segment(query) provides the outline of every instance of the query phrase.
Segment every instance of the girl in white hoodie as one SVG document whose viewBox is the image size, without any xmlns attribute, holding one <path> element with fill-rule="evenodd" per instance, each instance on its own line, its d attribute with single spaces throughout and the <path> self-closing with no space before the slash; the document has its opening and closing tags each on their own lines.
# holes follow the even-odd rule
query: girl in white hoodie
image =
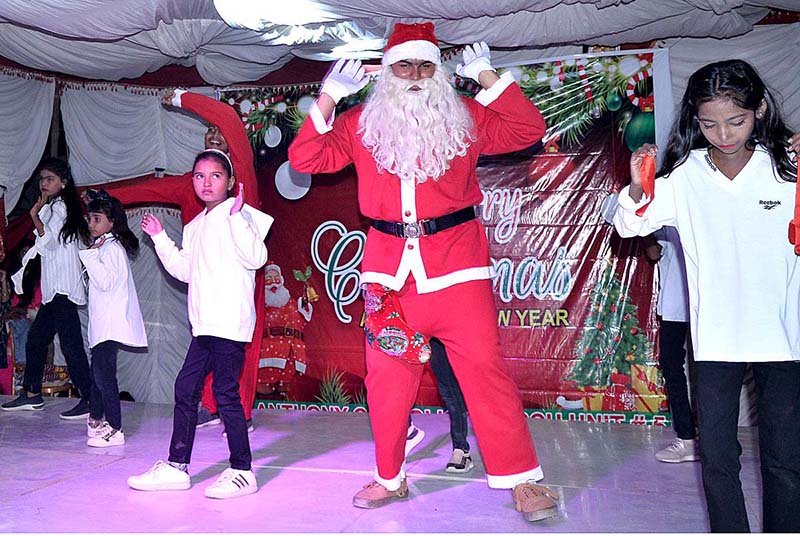
<svg viewBox="0 0 800 536">
<path fill-rule="evenodd" d="M 89 231 L 94 242 L 88 249 L 78 252 L 89 278 L 88 310 L 89 314 L 88 339 L 92 355 L 91 370 L 94 379 L 91 400 L 91 410 L 87 423 L 88 445 L 94 447 L 107 447 L 125 444 L 125 438 L 122 429 L 119 393 L 116 375 L 118 350 L 120 345 L 147 347 L 147 339 L 138 299 L 128 259 L 138 253 L 139 241 L 128 227 L 126 214 L 120 201 L 101 190 L 90 194 L 91 199 L 87 206 Z"/>
</svg>

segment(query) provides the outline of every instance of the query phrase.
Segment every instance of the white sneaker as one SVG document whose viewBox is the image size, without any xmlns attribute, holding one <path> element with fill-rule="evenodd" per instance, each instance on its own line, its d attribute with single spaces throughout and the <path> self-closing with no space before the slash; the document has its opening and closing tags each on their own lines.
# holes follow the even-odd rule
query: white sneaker
<svg viewBox="0 0 800 536">
<path fill-rule="evenodd" d="M 254 493 L 258 490 L 256 479 L 252 470 L 237 470 L 232 468 L 228 468 L 218 477 L 216 481 L 205 489 L 205 496 L 210 498 L 225 499 L 237 497 Z"/>
<path fill-rule="evenodd" d="M 451 473 L 465 473 L 471 471 L 474 467 L 471 456 L 469 453 L 459 449 L 454 449 L 451 457 L 446 467 L 445 471 Z"/>
<path fill-rule="evenodd" d="M 92 419 L 91 417 L 87 417 L 87 437 L 91 438 L 95 437 L 99 437 L 107 433 L 106 427 L 108 427 L 108 423 L 104 421 Z"/>
<path fill-rule="evenodd" d="M 698 461 L 700 458 L 697 448 L 696 440 L 683 440 L 677 437 L 669 446 L 656 453 L 655 457 L 658 461 L 668 463 L 679 463 L 689 461 Z"/>
<path fill-rule="evenodd" d="M 125 438 L 124 434 L 121 430 L 117 430 L 105 423 L 102 435 L 91 437 L 87 440 L 87 445 L 91 447 L 107 447 L 125 445 Z"/>
<path fill-rule="evenodd" d="M 407 439 L 405 445 L 405 456 L 407 457 L 412 450 L 422 441 L 425 435 L 425 432 L 417 427 L 412 423 L 409 427 L 407 433 Z"/>
<path fill-rule="evenodd" d="M 146 491 L 169 490 L 183 490 L 191 488 L 190 476 L 185 472 L 180 470 L 161 460 L 159 460 L 146 472 L 140 475 L 135 475 L 128 478 L 127 482 L 129 486 L 134 489 Z"/>
</svg>

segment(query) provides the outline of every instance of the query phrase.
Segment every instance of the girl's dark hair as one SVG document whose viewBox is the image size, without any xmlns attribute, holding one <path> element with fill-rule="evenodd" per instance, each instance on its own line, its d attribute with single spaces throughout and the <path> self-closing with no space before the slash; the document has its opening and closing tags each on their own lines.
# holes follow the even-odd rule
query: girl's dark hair
<svg viewBox="0 0 800 536">
<path fill-rule="evenodd" d="M 109 195 L 106 191 L 102 189 L 98 191 L 89 191 L 90 200 L 87 206 L 87 213 L 101 213 L 105 215 L 112 224 L 111 233 L 121 244 L 129 256 L 133 257 L 137 255 L 139 250 L 139 240 L 135 234 L 129 228 L 126 215 L 122 203 L 116 198 Z"/>
<path fill-rule="evenodd" d="M 85 244 L 89 244 L 89 235 L 88 226 L 82 212 L 82 206 L 68 163 L 60 159 L 52 157 L 46 157 L 39 165 L 36 172 L 37 177 L 44 169 L 50 171 L 59 177 L 64 184 L 64 188 L 56 195 L 63 200 L 66 206 L 66 218 L 59 235 L 63 243 L 67 243 L 73 240 L 80 240 Z"/>
<path fill-rule="evenodd" d="M 708 64 L 691 75 L 681 102 L 680 110 L 670 134 L 662 166 L 659 175 L 667 175 L 686 160 L 691 150 L 712 146 L 702 133 L 696 117 L 700 105 L 721 98 L 728 98 L 740 108 L 756 112 L 763 99 L 766 103 L 766 109 L 761 119 L 756 118 L 754 128 L 747 145 L 752 150 L 758 142 L 767 149 L 781 178 L 790 182 L 795 182 L 797 169 L 789 159 L 786 143 L 792 133 L 783 122 L 777 102 L 753 67 L 743 60 L 735 59 Z"/>
<path fill-rule="evenodd" d="M 229 179 L 233 174 L 232 164 L 228 156 L 216 149 L 208 149 L 210 150 L 205 150 L 199 153 L 194 160 L 193 169 L 200 161 L 209 159 L 214 160 L 222 165 L 227 173 Z"/>
</svg>

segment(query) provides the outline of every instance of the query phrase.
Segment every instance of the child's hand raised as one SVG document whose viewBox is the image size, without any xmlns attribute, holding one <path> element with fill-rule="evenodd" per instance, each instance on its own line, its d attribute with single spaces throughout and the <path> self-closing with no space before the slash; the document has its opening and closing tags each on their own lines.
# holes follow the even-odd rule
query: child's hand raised
<svg viewBox="0 0 800 536">
<path fill-rule="evenodd" d="M 163 227 L 159 219 L 152 214 L 146 213 L 142 219 L 141 227 L 144 232 L 150 236 L 153 236 L 163 231 Z"/>
<path fill-rule="evenodd" d="M 30 210 L 30 215 L 33 217 L 37 217 L 40 210 L 49 200 L 50 196 L 44 193 L 41 193 L 37 200 L 32 206 Z"/>
<path fill-rule="evenodd" d="M 631 185 L 640 187 L 642 183 L 642 177 L 640 172 L 644 155 L 649 155 L 655 159 L 657 154 L 657 145 L 644 144 L 632 154 L 630 162 L 631 180 Z"/>
<path fill-rule="evenodd" d="M 239 189 L 236 197 L 232 206 L 230 210 L 230 215 L 233 215 L 241 210 L 244 203 L 243 195 L 244 187 L 243 183 L 239 183 Z"/>
<path fill-rule="evenodd" d="M 798 161 L 800 156 L 800 133 L 796 133 L 791 137 L 789 138 L 788 143 L 788 150 L 795 154 L 789 156 L 793 156 L 793 160 Z"/>
</svg>

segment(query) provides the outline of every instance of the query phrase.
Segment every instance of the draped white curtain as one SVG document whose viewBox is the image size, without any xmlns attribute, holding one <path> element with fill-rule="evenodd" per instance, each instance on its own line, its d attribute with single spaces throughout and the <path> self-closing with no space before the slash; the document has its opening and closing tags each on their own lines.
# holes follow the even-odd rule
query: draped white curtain
<svg viewBox="0 0 800 536">
<path fill-rule="evenodd" d="M 5 199 L 6 213 L 10 212 L 19 199 L 24 184 L 30 177 L 40 160 L 47 142 L 52 116 L 55 84 L 53 80 L 29 79 L 0 73 L 0 137 L 3 141 L 0 145 L 0 184 L 6 186 Z"/>
<path fill-rule="evenodd" d="M 159 96 L 137 94 L 126 90 L 121 86 L 109 85 L 106 89 L 67 87 L 61 99 L 61 109 L 67 143 L 70 149 L 70 163 L 77 185 L 98 184 L 152 173 L 155 167 L 165 168 L 167 174 L 183 174 L 190 169 L 195 155 L 203 149 L 203 136 L 207 128 L 198 118 L 175 108 L 162 106 Z"/>
</svg>

